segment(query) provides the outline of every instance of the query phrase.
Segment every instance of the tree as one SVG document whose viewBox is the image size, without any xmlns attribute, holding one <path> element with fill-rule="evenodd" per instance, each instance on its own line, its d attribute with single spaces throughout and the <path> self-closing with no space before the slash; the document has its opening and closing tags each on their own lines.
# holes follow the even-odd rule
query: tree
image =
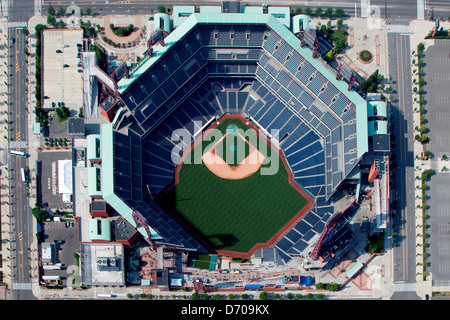
<svg viewBox="0 0 450 320">
<path fill-rule="evenodd" d="M 295 13 L 295 15 L 298 15 L 303 13 L 302 8 L 298 7 L 300 8 L 296 8 Z"/>
<path fill-rule="evenodd" d="M 328 8 L 325 12 L 325 16 L 329 19 L 331 19 L 333 15 L 333 10 L 332 8 Z"/>
<path fill-rule="evenodd" d="M 324 284 L 320 282 L 318 284 L 317 282 L 315 286 L 316 288 L 316 289 L 320 290 L 324 288 Z"/>
<path fill-rule="evenodd" d="M 86 15 L 91 15 L 91 9 L 90 8 L 86 8 Z"/>
<path fill-rule="evenodd" d="M 425 170 L 422 175 L 422 177 L 424 180 L 428 180 L 431 176 L 435 174 L 435 171 L 432 169 L 427 169 L 429 170 Z"/>
<path fill-rule="evenodd" d="M 431 150 L 426 150 L 423 154 L 425 157 L 430 159 L 433 158 L 433 152 L 429 151 Z"/>
<path fill-rule="evenodd" d="M 322 15 L 323 11 L 321 7 L 318 7 L 315 11 L 315 15 L 320 18 Z"/>
<path fill-rule="evenodd" d="M 166 9 L 165 6 L 161 5 L 159 6 L 158 7 L 158 12 L 161 13 L 166 13 Z"/>
<path fill-rule="evenodd" d="M 421 53 L 425 48 L 425 47 L 423 43 L 420 43 L 418 47 L 418 49 Z"/>
<path fill-rule="evenodd" d="M 268 300 L 268 296 L 267 292 L 264 291 L 260 293 L 259 298 L 261 300 Z"/>
<path fill-rule="evenodd" d="M 327 290 L 332 291 L 338 291 L 339 289 L 339 285 L 336 283 L 331 283 L 333 284 L 328 284 L 326 287 Z M 384 244 L 384 241 L 383 242 Z"/>
<path fill-rule="evenodd" d="M 220 300 L 221 299 L 221 295 L 219 294 L 215 294 L 214 296 L 214 300 Z"/>
<path fill-rule="evenodd" d="M 32 214 L 36 219 L 38 224 L 45 220 L 46 214 L 39 206 L 35 206 L 32 210 Z"/>
<path fill-rule="evenodd" d="M 344 10 L 341 8 L 336 8 L 335 11 L 335 16 L 338 18 L 342 18 L 344 15 Z"/>
<path fill-rule="evenodd" d="M 51 15 L 50 14 L 47 18 L 47 24 L 50 25 L 54 26 L 56 24 L 56 20 L 55 16 Z"/>
<path fill-rule="evenodd" d="M 341 30 L 343 26 L 343 21 L 342 19 L 338 19 L 336 25 L 338 30 Z"/>
<path fill-rule="evenodd" d="M 286 296 L 287 299 L 292 300 L 294 298 L 293 294 L 289 292 Z"/>
<path fill-rule="evenodd" d="M 305 9 L 305 14 L 309 16 L 312 14 L 312 9 L 308 7 L 308 8 Z"/>
<path fill-rule="evenodd" d="M 427 129 L 426 125 L 422 124 L 420 127 L 420 131 L 421 133 L 425 133 L 427 130 Z"/>
<path fill-rule="evenodd" d="M 198 293 L 193 293 L 191 296 L 191 300 L 199 300 L 199 296 Z"/>
<path fill-rule="evenodd" d="M 228 296 L 229 301 L 230 300 L 234 300 L 235 297 L 233 293 L 232 295 L 231 292 Z"/>
<path fill-rule="evenodd" d="M 47 11 L 50 16 L 54 16 L 55 14 L 55 9 L 50 5 L 47 10 Z"/>
<path fill-rule="evenodd" d="M 346 40 L 341 39 L 337 39 L 339 40 L 336 40 L 334 44 L 335 44 L 335 51 L 338 53 L 344 49 L 346 44 L 345 41 Z"/>
<path fill-rule="evenodd" d="M 58 10 L 58 16 L 63 16 L 65 12 L 63 8 L 64 7 L 59 7 Z"/>
</svg>

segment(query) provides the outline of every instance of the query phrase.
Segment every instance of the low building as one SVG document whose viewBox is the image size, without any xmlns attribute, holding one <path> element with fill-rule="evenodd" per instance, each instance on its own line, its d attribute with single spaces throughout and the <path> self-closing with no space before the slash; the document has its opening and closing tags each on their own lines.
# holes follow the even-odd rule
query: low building
<svg viewBox="0 0 450 320">
<path fill-rule="evenodd" d="M 119 106 L 118 100 L 111 96 L 107 96 L 107 98 L 101 102 L 99 106 L 102 114 L 109 122 L 113 122 L 115 115 L 115 109 L 116 111 L 118 104 Z"/>
<path fill-rule="evenodd" d="M 153 281 L 154 284 L 156 284 L 160 290 L 169 290 L 169 274 L 167 269 L 153 269 L 151 272 L 151 277 Z"/>
<path fill-rule="evenodd" d="M 54 245 L 50 243 L 44 242 L 41 245 L 42 254 L 41 255 L 42 260 L 43 264 L 53 264 L 54 262 Z"/>
<path fill-rule="evenodd" d="M 81 255 L 81 273 L 82 283 L 88 286 L 105 286 L 120 287 L 125 286 L 124 248 L 122 244 L 112 243 L 81 243 L 80 249 Z"/>
<path fill-rule="evenodd" d="M 68 135 L 80 138 L 85 136 L 85 122 L 84 118 L 69 118 L 68 121 Z"/>
<path fill-rule="evenodd" d="M 111 228 L 111 221 L 106 219 L 105 219 L 93 218 L 95 219 L 91 219 L 88 221 L 89 235 L 90 241 L 97 243 L 107 243 L 112 241 Z"/>
<path fill-rule="evenodd" d="M 130 224 L 122 217 L 118 217 L 120 218 L 114 220 L 114 229 L 115 241 L 124 245 L 125 246 L 130 246 L 134 244 L 136 240 L 140 237 L 140 233 Z"/>
<path fill-rule="evenodd" d="M 109 217 L 108 206 L 105 200 L 93 200 L 90 205 L 90 212 L 92 217 L 96 218 L 105 217 L 103 218 Z"/>
</svg>

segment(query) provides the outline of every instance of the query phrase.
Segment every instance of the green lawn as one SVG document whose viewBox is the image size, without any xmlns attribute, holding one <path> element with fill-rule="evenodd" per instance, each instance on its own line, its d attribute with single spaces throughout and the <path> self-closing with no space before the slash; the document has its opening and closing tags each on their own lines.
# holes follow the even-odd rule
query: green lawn
<svg viewBox="0 0 450 320">
<path fill-rule="evenodd" d="M 288 172 L 279 158 L 279 171 L 274 175 L 261 175 L 259 171 L 247 178 L 239 180 L 230 180 L 220 178 L 214 174 L 203 164 L 183 164 L 179 174 L 179 183 L 175 186 L 176 204 L 176 209 L 180 213 L 218 249 L 242 252 L 247 252 L 257 243 L 267 242 L 277 232 L 296 214 L 307 204 L 307 200 L 288 182 Z M 229 124 L 233 123 L 243 129 L 247 128 L 242 121 L 235 119 L 226 119 L 216 128 L 224 132 Z M 266 146 L 264 142 L 257 147 L 263 154 L 271 155 L 271 148 L 266 154 L 264 151 Z M 204 150 L 206 146 L 211 144 L 211 140 L 195 146 Z"/>
</svg>

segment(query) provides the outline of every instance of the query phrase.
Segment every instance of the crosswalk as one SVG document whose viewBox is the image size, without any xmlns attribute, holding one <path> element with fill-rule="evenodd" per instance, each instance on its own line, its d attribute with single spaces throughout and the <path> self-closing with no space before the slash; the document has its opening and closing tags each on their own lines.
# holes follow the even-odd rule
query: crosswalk
<svg viewBox="0 0 450 320">
<path fill-rule="evenodd" d="M 12 150 L 20 148 L 26 148 L 28 147 L 27 142 L 28 141 L 11 141 L 10 144 L 10 149 Z"/>
<path fill-rule="evenodd" d="M 30 283 L 13 283 L 13 290 L 31 290 L 32 288 L 32 284 Z"/>
<path fill-rule="evenodd" d="M 420 20 L 424 20 L 425 10 L 425 5 L 424 0 L 417 0 L 417 19 Z"/>
<path fill-rule="evenodd" d="M 398 282 L 400 283 L 394 283 L 393 286 L 394 291 L 402 291 L 400 292 L 409 291 L 416 291 L 416 283 L 404 283 Z"/>
<path fill-rule="evenodd" d="M 409 25 L 387 25 L 387 32 L 390 33 L 391 33 L 410 34 L 410 30 Z"/>
<path fill-rule="evenodd" d="M 27 22 L 8 22 L 8 27 L 11 28 L 20 28 L 27 27 Z"/>
</svg>

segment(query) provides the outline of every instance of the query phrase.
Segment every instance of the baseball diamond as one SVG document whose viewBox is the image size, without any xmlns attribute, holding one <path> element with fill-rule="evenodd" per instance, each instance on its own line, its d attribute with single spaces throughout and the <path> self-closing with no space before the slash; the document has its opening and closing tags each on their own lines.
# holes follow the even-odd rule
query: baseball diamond
<svg viewBox="0 0 450 320">
<path fill-rule="evenodd" d="M 292 173 L 286 163 L 283 156 L 263 135 L 259 134 L 258 144 L 250 147 L 263 154 L 261 160 L 268 159 L 273 153 L 277 157 L 275 174 L 265 175 L 261 173 L 260 167 L 268 167 L 271 163 L 256 162 L 257 168 L 253 174 L 248 174 L 244 167 L 249 167 L 253 170 L 256 165 L 244 159 L 241 164 L 244 173 L 241 177 L 220 175 L 203 162 L 199 164 L 194 161 L 178 164 L 175 175 L 175 210 L 196 230 L 197 237 L 203 237 L 218 254 L 228 254 L 233 256 L 248 257 L 260 247 L 274 242 L 283 234 L 282 229 L 290 228 L 306 213 L 312 208 L 313 200 L 304 190 L 293 181 Z M 249 129 L 256 133 L 257 129 L 250 125 L 245 125 L 245 119 L 239 115 L 225 115 L 216 122 L 212 127 L 223 133 L 225 137 L 229 136 L 227 129 L 232 124 L 236 125 L 242 132 Z M 224 139 L 220 139 L 211 148 L 207 130 L 201 139 L 195 141 L 193 145 L 185 150 L 184 161 L 192 155 L 195 148 L 201 148 L 205 154 L 209 154 L 211 149 Z M 222 161 L 215 167 L 235 168 Z M 234 153 L 230 149 L 223 148 L 224 152 Z"/>
</svg>

